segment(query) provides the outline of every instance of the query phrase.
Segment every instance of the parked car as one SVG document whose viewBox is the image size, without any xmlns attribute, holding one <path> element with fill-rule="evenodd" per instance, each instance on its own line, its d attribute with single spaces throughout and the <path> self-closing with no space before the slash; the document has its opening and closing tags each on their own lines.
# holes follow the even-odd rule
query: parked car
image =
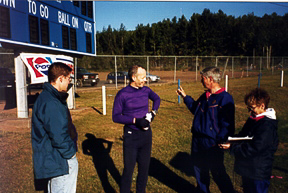
<svg viewBox="0 0 288 193">
<path fill-rule="evenodd" d="M 129 83 L 129 79 L 128 72 L 120 71 L 121 72 L 117 72 L 117 82 L 123 82 L 125 81 L 125 77 L 126 77 L 126 81 L 127 85 Z M 110 72 L 107 76 L 107 82 L 111 84 L 114 83 L 115 83 L 115 72 Z"/>
<path fill-rule="evenodd" d="M 11 71 L 9 68 L 0 67 L 0 87 L 14 87 L 15 85 L 15 76 Z"/>
<path fill-rule="evenodd" d="M 76 86 L 78 87 L 82 87 L 84 85 L 89 85 L 93 86 L 97 85 L 100 80 L 98 74 L 99 73 L 91 73 L 84 68 L 82 67 L 77 67 L 77 75 Z"/>
<path fill-rule="evenodd" d="M 160 79 L 160 77 L 155 75 L 153 75 L 149 73 L 147 73 L 146 76 L 147 81 L 152 82 L 158 82 Z"/>
</svg>

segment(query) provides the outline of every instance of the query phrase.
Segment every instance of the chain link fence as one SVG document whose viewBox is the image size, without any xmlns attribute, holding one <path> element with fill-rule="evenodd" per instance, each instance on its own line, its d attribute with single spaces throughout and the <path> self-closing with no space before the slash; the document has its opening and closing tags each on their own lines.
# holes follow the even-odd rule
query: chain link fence
<svg viewBox="0 0 288 193">
<path fill-rule="evenodd" d="M 140 65 L 146 68 L 147 72 L 160 77 L 160 82 L 167 83 L 176 83 L 179 78 L 182 81 L 195 81 L 200 80 L 200 73 L 203 68 L 210 66 L 218 66 L 222 72 L 222 78 L 227 75 L 231 78 L 241 78 L 251 76 L 258 76 L 259 74 L 266 75 L 275 75 L 288 68 L 288 57 L 268 57 L 234 56 L 123 56 L 99 55 L 90 63 L 83 61 L 79 64 L 91 71 L 97 72 L 102 75 L 101 80 L 105 80 L 108 73 L 111 72 L 128 71 L 129 67 L 136 64 Z"/>
<path fill-rule="evenodd" d="M 129 67 L 136 64 L 143 66 L 149 74 L 160 76 L 160 83 L 176 83 L 179 78 L 182 82 L 195 81 L 200 80 L 200 71 L 206 67 L 211 66 L 218 66 L 222 72 L 222 78 L 227 75 L 231 78 L 239 78 L 251 76 L 257 76 L 261 73 L 263 75 L 280 75 L 281 71 L 288 69 L 288 57 L 277 57 L 229 56 L 140 56 L 114 55 L 98 55 L 100 56 L 84 58 L 78 60 L 78 66 L 84 67 L 90 71 L 99 73 L 100 80 L 106 81 L 109 72 L 113 72 L 128 71 Z M 14 53 L 0 53 L 0 67 L 4 67 L 8 68 L 14 73 Z M 117 89 L 117 82 L 116 87 Z"/>
</svg>

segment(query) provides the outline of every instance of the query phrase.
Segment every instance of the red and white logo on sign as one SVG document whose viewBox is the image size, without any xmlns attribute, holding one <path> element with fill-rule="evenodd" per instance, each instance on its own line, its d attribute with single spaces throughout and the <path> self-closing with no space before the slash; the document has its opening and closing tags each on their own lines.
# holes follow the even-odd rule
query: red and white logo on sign
<svg viewBox="0 0 288 193">
<path fill-rule="evenodd" d="M 60 62 L 64 63 L 73 69 L 74 69 L 73 62 L 73 58 L 68 56 L 61 55 L 43 54 L 23 53 L 21 53 L 21 58 L 24 63 L 27 67 L 31 75 L 31 82 L 32 84 L 43 83 L 48 81 L 48 70 L 52 63 L 56 62 Z M 73 71 L 72 70 L 72 75 L 74 75 Z"/>
<path fill-rule="evenodd" d="M 35 58 L 31 57 L 33 58 L 26 58 L 29 65 L 30 65 L 34 72 L 36 76 L 36 78 L 43 77 L 45 74 L 47 77 L 48 73 L 48 70 L 52 62 L 51 63 L 51 58 L 47 57 L 46 58 L 40 57 Z"/>
</svg>

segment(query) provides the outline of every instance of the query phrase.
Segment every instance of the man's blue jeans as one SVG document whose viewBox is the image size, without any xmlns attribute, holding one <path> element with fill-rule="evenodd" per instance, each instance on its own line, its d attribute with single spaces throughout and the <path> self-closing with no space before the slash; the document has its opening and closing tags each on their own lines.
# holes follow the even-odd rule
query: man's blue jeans
<svg viewBox="0 0 288 193">
<path fill-rule="evenodd" d="M 68 161 L 69 170 L 69 174 L 64 175 L 53 178 L 51 178 L 48 182 L 48 193 L 76 193 L 76 189 L 78 172 L 78 162 L 76 156 L 75 156 L 70 159 L 66 161 Z"/>
</svg>

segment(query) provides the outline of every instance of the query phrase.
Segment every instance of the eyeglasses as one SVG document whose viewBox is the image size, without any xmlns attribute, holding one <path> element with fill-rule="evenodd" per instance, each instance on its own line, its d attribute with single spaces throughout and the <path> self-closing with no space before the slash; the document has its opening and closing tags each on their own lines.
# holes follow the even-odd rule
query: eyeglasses
<svg viewBox="0 0 288 193">
<path fill-rule="evenodd" d="M 253 107 L 251 106 L 247 106 L 248 111 L 251 112 L 249 111 L 254 111 L 255 110 L 257 106 Z"/>
<path fill-rule="evenodd" d="M 70 83 L 72 80 L 73 79 L 69 76 L 64 76 L 64 79 L 67 79 Z M 60 76 L 59 78 L 61 78 Z"/>
</svg>

